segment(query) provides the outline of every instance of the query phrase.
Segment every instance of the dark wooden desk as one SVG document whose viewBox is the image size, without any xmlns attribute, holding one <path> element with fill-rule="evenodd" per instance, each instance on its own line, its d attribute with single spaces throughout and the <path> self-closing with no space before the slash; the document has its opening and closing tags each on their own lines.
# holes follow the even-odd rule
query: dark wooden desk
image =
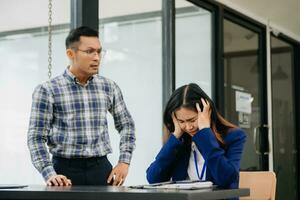
<svg viewBox="0 0 300 200">
<path fill-rule="evenodd" d="M 0 189 L 0 199 L 11 200 L 63 200 L 61 199 L 68 200 L 128 200 L 126 199 L 135 200 L 186 200 L 223 199 L 235 197 L 246 196 L 250 195 L 250 189 L 240 189 L 222 190 L 214 189 L 192 190 L 148 189 L 133 189 L 125 187 L 116 187 L 110 186 L 106 187 L 102 186 L 83 186 L 61 187 L 51 187 L 36 185 L 38 186 L 30 186 L 20 189 Z"/>
</svg>

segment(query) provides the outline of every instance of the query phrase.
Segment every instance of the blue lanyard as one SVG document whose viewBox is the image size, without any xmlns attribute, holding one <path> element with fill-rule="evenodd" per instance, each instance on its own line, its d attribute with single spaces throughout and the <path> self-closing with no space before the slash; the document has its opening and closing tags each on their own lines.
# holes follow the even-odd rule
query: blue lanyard
<svg viewBox="0 0 300 200">
<path fill-rule="evenodd" d="M 198 168 L 197 159 L 196 151 L 197 150 L 193 149 L 194 161 L 196 169 L 197 175 L 199 179 L 200 180 L 204 179 L 203 178 L 206 166 L 206 162 L 205 160 L 202 168 L 201 175 L 202 176 L 199 176 L 199 172 Z"/>
</svg>

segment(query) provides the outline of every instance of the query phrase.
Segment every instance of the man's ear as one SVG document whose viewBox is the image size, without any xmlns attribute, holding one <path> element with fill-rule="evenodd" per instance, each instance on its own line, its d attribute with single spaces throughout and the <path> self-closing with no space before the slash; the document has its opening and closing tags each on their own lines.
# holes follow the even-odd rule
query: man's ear
<svg viewBox="0 0 300 200">
<path fill-rule="evenodd" d="M 69 49 L 66 50 L 66 55 L 67 55 L 69 59 L 73 60 L 75 56 L 75 51 L 74 50 L 69 48 Z"/>
</svg>

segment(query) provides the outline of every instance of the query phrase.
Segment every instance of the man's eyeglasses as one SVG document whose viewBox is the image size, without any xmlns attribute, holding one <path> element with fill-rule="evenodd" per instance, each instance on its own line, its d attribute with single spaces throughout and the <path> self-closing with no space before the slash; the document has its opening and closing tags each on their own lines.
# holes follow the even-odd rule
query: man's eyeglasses
<svg viewBox="0 0 300 200">
<path fill-rule="evenodd" d="M 94 57 L 92 56 L 98 55 L 102 58 L 103 58 L 106 52 L 106 50 L 102 49 L 90 49 L 84 50 L 76 48 L 75 50 L 80 51 L 85 53 L 89 56 Z"/>
</svg>

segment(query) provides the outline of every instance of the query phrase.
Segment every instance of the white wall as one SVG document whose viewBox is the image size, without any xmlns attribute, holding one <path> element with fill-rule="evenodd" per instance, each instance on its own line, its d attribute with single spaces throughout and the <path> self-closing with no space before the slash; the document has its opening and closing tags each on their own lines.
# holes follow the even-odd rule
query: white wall
<svg viewBox="0 0 300 200">
<path fill-rule="evenodd" d="M 34 28 L 48 25 L 48 0 L 0 0 L 0 32 L 17 30 L 30 28 Z M 142 13 L 161 10 L 162 2 L 161 0 L 154 0 L 150 1 L 144 0 L 99 0 L 99 19 L 105 18 L 128 15 L 133 14 Z M 71 4 L 70 0 L 52 0 L 53 9 L 52 17 L 52 21 L 53 25 L 58 24 L 64 24 L 70 22 L 70 8 Z M 188 3 L 184 0 L 176 0 L 176 7 L 181 7 L 190 6 L 190 3 Z"/>
<path fill-rule="evenodd" d="M 48 0 L 0 0 L 0 32 L 17 30 L 21 29 L 34 28 L 48 25 Z M 53 25 L 58 24 L 70 23 L 70 0 L 52 0 L 53 8 L 52 23 Z"/>
<path fill-rule="evenodd" d="M 297 20 L 300 16 L 299 12 L 300 8 L 300 4 L 298 0 L 284 0 L 286 1 L 278 0 L 263 0 L 265 1 L 257 0 L 246 1 L 236 0 L 215 0 L 253 19 L 263 24 L 268 25 L 277 32 L 281 32 L 290 37 L 296 40 L 300 41 L 300 28 L 299 24 Z"/>
</svg>

